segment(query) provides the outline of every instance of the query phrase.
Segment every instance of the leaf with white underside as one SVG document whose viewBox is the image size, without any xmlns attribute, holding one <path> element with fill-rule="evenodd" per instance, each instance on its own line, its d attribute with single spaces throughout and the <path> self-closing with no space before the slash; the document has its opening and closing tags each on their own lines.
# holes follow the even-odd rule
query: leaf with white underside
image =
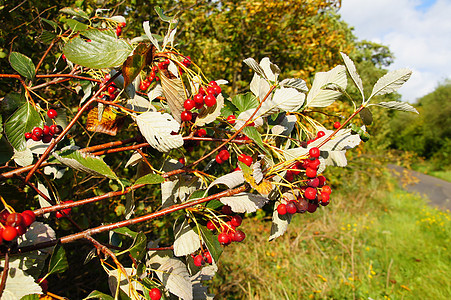
<svg viewBox="0 0 451 300">
<path fill-rule="evenodd" d="M 324 107 L 328 106 L 334 102 L 334 101 L 343 94 L 339 91 L 335 90 L 324 89 L 324 86 L 328 84 L 334 84 L 338 86 L 342 89 L 346 89 L 347 84 L 346 71 L 345 66 L 339 65 L 327 72 L 322 72 L 316 73 L 312 86 L 307 96 L 306 101 L 306 107 Z"/>
<path fill-rule="evenodd" d="M 283 87 L 290 88 L 294 88 L 300 92 L 306 93 L 309 90 L 306 83 L 303 79 L 295 78 L 287 78 L 289 79 L 285 79 L 280 82 L 280 86 Z"/>
<path fill-rule="evenodd" d="M 150 28 L 149 21 L 145 21 L 143 24 L 143 28 L 147 36 L 155 47 L 157 48 L 158 52 L 162 51 L 161 50 L 160 46 L 157 40 L 152 34 L 150 30 Z"/>
<path fill-rule="evenodd" d="M 181 261 L 177 259 L 171 258 L 166 259 L 155 272 L 167 290 L 177 296 L 184 300 L 188 300 L 193 299 L 192 283 L 186 265 Z"/>
<path fill-rule="evenodd" d="M 48 190 L 46 186 L 43 184 L 39 182 L 37 184 L 37 188 L 45 195 L 50 199 L 51 198 Z M 51 204 L 40 195 L 38 194 L 39 203 L 41 208 L 52 206 L 52 204 Z M 45 213 L 47 214 L 42 215 L 46 218 L 50 217 L 50 213 Z"/>
<path fill-rule="evenodd" d="M 363 84 L 361 79 L 357 71 L 353 61 L 345 54 L 341 52 L 340 53 L 350 76 L 352 80 L 361 93 L 363 101 L 365 98 L 363 88 Z"/>
<path fill-rule="evenodd" d="M 275 91 L 271 101 L 279 109 L 286 112 L 292 112 L 296 111 L 301 108 L 304 103 L 306 97 L 305 94 L 300 92 L 294 88 L 280 88 Z"/>
<path fill-rule="evenodd" d="M 376 83 L 373 88 L 371 95 L 368 100 L 369 100 L 374 96 L 378 95 L 382 95 L 394 92 L 398 89 L 411 77 L 412 71 L 408 69 L 399 69 L 390 72 L 381 77 Z"/>
<path fill-rule="evenodd" d="M 181 114 L 184 109 L 183 104 L 186 98 L 183 87 L 182 79 L 176 78 L 171 79 L 167 77 L 161 72 L 160 73 L 161 84 L 163 91 L 163 93 L 166 99 L 170 109 L 172 115 L 177 122 L 181 123 Z"/>
<path fill-rule="evenodd" d="M 247 65 L 256 73 L 262 77 L 265 77 L 265 74 L 263 69 L 262 68 L 255 59 L 251 58 L 248 58 L 242 61 Z"/>
<path fill-rule="evenodd" d="M 419 112 L 414 107 L 407 103 L 399 101 L 390 101 L 388 102 L 382 102 L 375 104 L 371 104 L 369 105 L 374 105 L 390 109 L 401 110 L 401 111 L 412 112 L 419 114 Z"/>
<path fill-rule="evenodd" d="M 167 113 L 153 112 L 147 112 L 137 116 L 136 121 L 141 133 L 149 144 L 154 148 L 161 152 L 167 152 L 173 149 L 180 148 L 183 144 L 183 137 L 179 134 L 173 134 L 179 132 L 180 125 L 172 116 Z"/>
<path fill-rule="evenodd" d="M 292 216 L 291 214 L 279 215 L 277 209 L 274 209 L 272 220 L 271 232 L 270 234 L 269 241 L 271 241 L 276 238 L 282 236 L 286 231 L 291 220 Z M 276 202 L 275 207 L 276 208 L 277 207 L 277 203 Z"/>
<path fill-rule="evenodd" d="M 24 167 L 32 164 L 33 160 L 33 154 L 31 150 L 29 148 L 25 148 L 23 151 L 19 151 L 15 149 L 14 150 L 14 154 L 12 158 L 13 158 L 16 163 L 20 166 Z"/>
<path fill-rule="evenodd" d="M 70 147 L 53 153 L 54 157 L 60 162 L 65 165 L 76 170 L 82 171 L 92 175 L 105 177 L 116 180 L 120 182 L 117 176 L 111 169 L 103 160 L 103 159 L 97 156 L 93 156 L 87 153 L 80 151 L 73 147 Z"/>
<path fill-rule="evenodd" d="M 199 112 L 199 114 L 195 121 L 195 126 L 199 126 L 200 127 L 210 123 L 216 120 L 217 117 L 221 114 L 221 110 L 224 106 L 224 99 L 221 93 L 216 98 L 216 104 L 210 107 L 203 107 Z"/>
<path fill-rule="evenodd" d="M 142 291 L 142 287 L 137 280 L 129 280 L 135 273 L 134 269 L 130 268 L 124 268 L 127 274 L 119 273 L 117 269 L 111 270 L 108 271 L 108 284 L 111 292 L 114 296 L 118 287 L 122 290 L 122 294 L 123 293 L 129 297 L 132 297 L 131 293 L 136 294 L 136 291 Z M 122 300 L 122 297 L 118 298 Z M 131 287 L 130 285 L 131 282 Z"/>
<path fill-rule="evenodd" d="M 253 194 L 249 193 L 239 193 L 234 196 L 228 197 L 223 197 L 219 200 L 224 204 L 230 206 L 232 211 L 236 213 L 251 213 L 261 208 L 265 205 L 268 200 L 267 198 L 260 195 Z"/>
<path fill-rule="evenodd" d="M 8 271 L 6 283 L 1 300 L 18 300 L 27 295 L 32 294 L 41 294 L 42 290 L 40 286 L 36 283 L 33 277 L 25 274 L 21 269 L 14 267 L 10 267 Z"/>
<path fill-rule="evenodd" d="M 217 185 L 221 184 L 226 185 L 229 189 L 234 188 L 241 184 L 245 182 L 242 171 L 235 171 L 231 173 L 229 173 L 218 178 L 211 183 L 208 188 L 209 189 L 214 186 Z"/>
<path fill-rule="evenodd" d="M 188 255 L 195 252 L 200 248 L 201 244 L 201 240 L 199 236 L 188 223 L 188 222 L 185 218 L 182 223 L 178 222 L 174 222 L 174 234 L 175 238 L 174 245 L 174 255 L 178 257 Z"/>
<path fill-rule="evenodd" d="M 324 164 L 327 166 L 332 166 L 345 167 L 347 164 L 347 160 L 345 155 L 346 151 L 347 150 L 341 150 L 339 151 L 322 151 L 321 154 L 324 158 Z M 318 174 L 320 173 L 319 171 Z"/>
</svg>

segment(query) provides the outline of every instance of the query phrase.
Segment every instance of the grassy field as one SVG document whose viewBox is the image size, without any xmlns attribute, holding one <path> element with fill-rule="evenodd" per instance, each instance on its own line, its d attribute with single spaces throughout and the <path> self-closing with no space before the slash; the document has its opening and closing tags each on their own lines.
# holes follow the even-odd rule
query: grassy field
<svg viewBox="0 0 451 300">
<path fill-rule="evenodd" d="M 242 244 L 233 244 L 226 248 L 221 258 L 219 271 L 212 284 L 213 291 L 218 295 L 218 299 L 451 299 L 451 286 L 449 282 L 451 271 L 451 254 L 449 250 L 451 231 L 451 217 L 449 212 L 444 212 L 428 207 L 425 201 L 401 190 L 393 184 L 374 180 L 366 184 L 364 189 L 352 188 L 353 184 L 343 193 L 333 195 L 330 205 L 313 214 L 295 215 L 286 234 L 272 242 L 267 242 L 271 224 L 270 220 L 255 217 L 245 218 L 243 228 L 248 237 Z"/>
</svg>

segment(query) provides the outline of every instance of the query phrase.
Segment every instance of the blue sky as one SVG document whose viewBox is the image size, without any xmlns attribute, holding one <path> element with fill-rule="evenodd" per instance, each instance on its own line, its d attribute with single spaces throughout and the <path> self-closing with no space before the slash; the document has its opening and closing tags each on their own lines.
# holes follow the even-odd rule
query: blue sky
<svg viewBox="0 0 451 300">
<path fill-rule="evenodd" d="M 417 99 L 433 91 L 439 83 L 451 78 L 451 0 L 342 0 L 342 7 L 339 11 L 344 21 L 354 28 L 354 33 L 358 38 L 377 42 L 388 46 L 395 56 L 395 61 L 388 69 L 410 68 L 413 72 L 411 79 L 399 90 L 403 101 L 413 102 Z"/>
</svg>

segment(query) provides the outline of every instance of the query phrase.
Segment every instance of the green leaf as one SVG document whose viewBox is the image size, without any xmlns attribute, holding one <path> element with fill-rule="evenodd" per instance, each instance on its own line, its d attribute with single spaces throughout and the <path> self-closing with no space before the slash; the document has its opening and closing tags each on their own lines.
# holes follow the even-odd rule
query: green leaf
<svg viewBox="0 0 451 300">
<path fill-rule="evenodd" d="M 111 169 L 103 160 L 102 158 L 95 156 L 91 156 L 90 154 L 79 151 L 72 148 L 61 150 L 62 151 L 54 152 L 53 154 L 57 160 L 63 164 L 72 168 L 76 170 L 82 171 L 92 175 L 103 176 L 112 179 L 117 180 L 122 186 L 122 183 L 117 176 Z"/>
<path fill-rule="evenodd" d="M 84 31 L 88 29 L 90 27 L 86 24 L 85 24 L 73 19 L 66 19 L 65 22 L 71 29 L 72 31 L 77 32 Z"/>
<path fill-rule="evenodd" d="M 58 26 L 57 23 L 51 20 L 45 19 L 46 18 L 41 18 L 41 20 L 53 27 L 54 30 L 56 30 Z"/>
<path fill-rule="evenodd" d="M 2 137 L 0 140 L 0 164 L 2 164 L 2 165 L 11 159 L 14 153 L 14 152 L 11 146 L 7 141 L 5 137 Z"/>
<path fill-rule="evenodd" d="M 209 201 L 206 205 L 206 207 L 211 209 L 216 210 L 218 208 L 223 206 L 224 204 L 220 201 L 216 199 L 215 199 L 211 201 Z"/>
<path fill-rule="evenodd" d="M 205 192 L 207 192 L 203 189 L 199 190 L 197 190 L 192 193 L 189 197 L 189 200 L 192 200 L 201 198 L 205 196 Z"/>
<path fill-rule="evenodd" d="M 270 154 L 264 145 L 260 134 L 255 127 L 251 126 L 248 126 L 243 129 L 243 133 L 255 142 L 259 147 L 264 152 L 269 155 L 271 155 Z"/>
<path fill-rule="evenodd" d="M 87 39 L 77 36 L 71 40 L 64 46 L 63 51 L 68 60 L 85 67 L 98 69 L 114 67 L 122 64 L 127 58 L 133 49 L 126 41 L 117 38 L 115 32 L 109 30 L 105 31 L 101 31 L 97 29 L 88 29 L 81 34 Z"/>
<path fill-rule="evenodd" d="M 169 17 L 164 14 L 162 9 L 160 8 L 162 7 L 157 6 L 154 8 L 158 15 L 161 20 L 165 22 L 174 23 L 175 21 L 173 17 Z"/>
<path fill-rule="evenodd" d="M 59 245 L 56 245 L 51 256 L 49 265 L 48 274 L 61 273 L 62 273 L 68 269 L 68 262 L 67 260 L 65 251 L 63 247 Z"/>
<path fill-rule="evenodd" d="M 16 52 L 12 52 L 9 57 L 9 61 L 13 69 L 17 71 L 18 73 L 26 78 L 32 80 L 35 75 L 35 66 L 30 58 L 20 53 Z"/>
<path fill-rule="evenodd" d="M 26 143 L 24 135 L 25 132 L 31 132 L 34 127 L 42 127 L 42 121 L 39 114 L 36 110 L 31 104 L 27 102 L 23 105 L 6 121 L 5 126 L 5 133 L 8 140 L 15 149 L 19 151 L 23 151 L 26 147 Z"/>
<path fill-rule="evenodd" d="M 23 296 L 23 297 L 19 299 L 21 300 L 39 300 L 40 298 L 38 294 L 31 294 L 29 295 Z"/>
<path fill-rule="evenodd" d="M 156 48 L 152 45 L 148 46 L 150 45 L 144 43 L 140 43 L 135 49 L 132 55 L 127 58 L 122 67 L 122 74 L 124 78 L 124 87 L 126 87 L 132 82 L 145 66 L 152 63 L 153 59 L 153 50 Z"/>
<path fill-rule="evenodd" d="M 131 256 L 138 260 L 138 261 L 142 259 L 146 253 L 146 249 L 147 241 L 146 235 L 144 233 L 140 232 L 136 237 L 133 245 L 128 251 L 130 252 Z"/>
<path fill-rule="evenodd" d="M 371 125 L 373 121 L 373 119 L 371 111 L 367 108 L 363 108 L 359 113 L 360 116 L 364 125 Z"/>
<path fill-rule="evenodd" d="M 210 253 L 212 257 L 215 262 L 218 262 L 220 256 L 223 250 L 218 240 L 216 235 L 215 235 L 205 226 L 200 225 L 196 227 L 199 228 L 202 238 Z"/>
<path fill-rule="evenodd" d="M 40 37 L 40 39 L 43 43 L 47 44 L 51 43 L 53 39 L 57 37 L 57 34 L 52 32 L 47 31 L 43 31 L 43 32 Z"/>
<path fill-rule="evenodd" d="M 6 115 L 11 115 L 15 110 L 21 106 L 26 103 L 26 101 L 25 97 L 21 94 L 13 92 L 9 93 L 8 93 L 0 103 L 1 107 L 1 109 L 5 114 Z"/>
<path fill-rule="evenodd" d="M 78 8 L 65 7 L 65 8 L 60 9 L 60 13 L 63 13 L 68 14 L 73 16 L 78 17 L 85 19 L 89 19 L 88 13 L 87 15 L 83 10 L 82 10 Z"/>
<path fill-rule="evenodd" d="M 161 176 L 157 174 L 148 174 L 144 176 L 139 178 L 134 184 L 134 186 L 140 184 L 159 184 L 163 182 L 164 182 L 164 178 Z"/>
<path fill-rule="evenodd" d="M 94 299 L 109 300 L 113 300 L 115 299 L 111 296 L 103 293 L 96 290 L 92 292 L 85 298 L 82 300 L 90 299 Z"/>
<path fill-rule="evenodd" d="M 122 228 L 113 229 L 113 231 L 119 234 L 121 234 L 135 239 L 138 234 L 138 233 L 133 231 L 126 227 L 122 227 Z"/>
<path fill-rule="evenodd" d="M 240 112 L 240 113 L 253 108 L 256 108 L 259 104 L 257 97 L 250 92 L 249 92 L 245 94 L 240 94 L 235 96 L 232 98 L 232 102 Z"/>
</svg>

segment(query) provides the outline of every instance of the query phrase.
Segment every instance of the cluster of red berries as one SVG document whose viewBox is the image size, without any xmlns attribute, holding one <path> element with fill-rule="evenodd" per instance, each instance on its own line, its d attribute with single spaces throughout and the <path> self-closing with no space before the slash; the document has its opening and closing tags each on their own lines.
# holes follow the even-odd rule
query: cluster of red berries
<svg viewBox="0 0 451 300">
<path fill-rule="evenodd" d="M 44 125 L 41 129 L 40 127 L 36 127 L 30 132 L 25 132 L 24 135 L 25 139 L 27 140 L 31 139 L 35 141 L 39 141 L 41 140 L 45 143 L 49 143 L 52 139 L 55 136 L 60 135 L 63 130 L 63 128 L 59 125 L 54 124 L 50 126 L 46 125 Z M 51 109 L 47 111 L 47 116 L 51 119 L 52 119 L 56 118 L 57 114 L 56 110 L 52 109 Z"/>
<path fill-rule="evenodd" d="M 318 158 L 320 155 L 320 149 L 314 147 L 309 150 L 310 158 L 305 160 L 299 161 L 296 162 L 291 169 L 288 170 L 285 176 L 285 179 L 290 182 L 293 182 L 296 175 L 299 175 L 305 169 L 305 175 L 309 178 L 315 178 L 317 175 L 317 171 L 319 167 L 320 163 Z"/>
<path fill-rule="evenodd" d="M 252 165 L 253 161 L 252 157 L 246 154 L 243 153 L 238 156 L 238 161 L 239 161 L 250 167 Z M 238 165 L 234 171 L 238 171 L 242 169 Z"/>
<path fill-rule="evenodd" d="M 194 261 L 194 265 L 198 267 L 201 267 L 206 264 L 212 264 L 213 261 L 210 252 L 206 249 L 202 251 L 200 251 L 202 252 L 196 255 L 192 254 L 191 255 Z"/>
<path fill-rule="evenodd" d="M 143 80 L 141 81 L 139 89 L 144 92 L 148 89 L 153 81 L 159 81 L 160 79 L 157 75 L 158 71 L 158 67 L 157 66 L 153 66 L 151 71 L 147 77 Z M 169 64 L 169 60 L 167 60 L 168 62 Z"/>
<path fill-rule="evenodd" d="M 192 97 L 185 100 L 183 105 L 185 109 L 181 114 L 181 120 L 187 122 L 193 120 L 193 114 L 191 111 L 195 109 L 201 110 L 204 106 L 211 107 L 215 105 L 217 100 L 216 98 L 221 92 L 221 88 L 215 81 L 211 81 L 206 88 L 202 87 L 199 88 L 199 92 Z"/>
<path fill-rule="evenodd" d="M 155 288 L 151 288 L 149 292 L 149 296 L 151 300 L 157 300 L 161 299 L 162 295 L 161 291 L 159 290 L 161 289 Z"/>
<path fill-rule="evenodd" d="M 230 154 L 228 150 L 224 149 L 223 149 L 219 151 L 215 158 L 215 161 L 219 164 L 221 164 L 228 160 L 230 158 Z"/>
<path fill-rule="evenodd" d="M 124 22 L 120 22 L 122 23 L 119 23 L 117 28 L 116 29 L 116 35 L 119 37 L 120 36 L 122 32 L 122 27 L 123 29 L 126 25 L 126 23 Z"/>
<path fill-rule="evenodd" d="M 56 211 L 55 215 L 58 219 L 69 216 L 71 212 L 72 208 L 67 208 L 60 211 Z M 63 202 L 60 204 L 73 203 L 73 201 L 72 200 L 68 200 L 68 201 Z"/>
<path fill-rule="evenodd" d="M 242 223 L 242 219 L 239 215 L 235 215 L 231 216 L 233 213 L 230 206 L 226 205 L 222 207 L 221 212 L 227 216 L 228 221 L 224 223 L 220 224 L 216 221 L 209 220 L 207 223 L 207 228 L 212 231 L 219 230 L 220 232 L 218 236 L 218 241 L 223 245 L 228 245 L 232 242 L 241 242 L 245 239 L 246 235 L 243 231 L 237 229 Z"/>
<path fill-rule="evenodd" d="M 11 213 L 4 209 L 0 214 L 0 221 L 1 225 L 0 230 L 0 245 L 4 241 L 8 241 L 8 242 L 13 240 L 17 237 L 24 234 L 29 226 L 35 221 L 35 215 L 33 211 L 27 210 L 21 213 Z"/>
<path fill-rule="evenodd" d="M 103 93 L 103 97 L 106 97 L 110 99 L 108 100 L 113 100 L 117 97 L 119 93 L 119 89 L 117 87 L 114 83 L 110 83 L 107 88 L 108 95 L 104 94 Z M 100 87 L 103 87 L 106 83 L 108 81 L 111 79 L 111 76 L 108 74 L 107 73 L 100 84 Z"/>
</svg>

